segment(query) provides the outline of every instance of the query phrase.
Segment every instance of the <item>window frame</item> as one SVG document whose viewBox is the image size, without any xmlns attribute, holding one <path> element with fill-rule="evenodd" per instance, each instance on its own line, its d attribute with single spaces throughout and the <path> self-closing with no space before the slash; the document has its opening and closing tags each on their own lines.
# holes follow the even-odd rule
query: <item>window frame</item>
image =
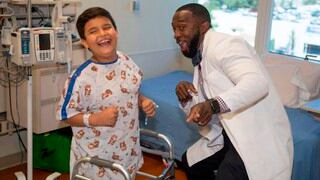
<svg viewBox="0 0 320 180">
<path fill-rule="evenodd" d="M 300 60 L 300 61 L 305 59 L 302 57 L 297 57 L 283 54 L 273 53 L 269 52 L 268 47 L 271 32 L 272 24 L 272 14 L 273 10 L 274 0 L 259 0 L 258 5 L 258 11 L 257 22 L 255 40 L 255 48 L 258 53 L 260 55 L 262 59 L 277 59 L 296 60 L 294 61 Z"/>
</svg>

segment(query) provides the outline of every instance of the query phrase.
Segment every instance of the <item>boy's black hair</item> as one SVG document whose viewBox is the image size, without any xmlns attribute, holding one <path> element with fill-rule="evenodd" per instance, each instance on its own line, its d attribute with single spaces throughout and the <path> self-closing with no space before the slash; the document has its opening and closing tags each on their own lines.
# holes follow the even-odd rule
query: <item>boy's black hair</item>
<svg viewBox="0 0 320 180">
<path fill-rule="evenodd" d="M 103 8 L 97 7 L 92 7 L 87 9 L 80 15 L 79 16 L 77 20 L 76 25 L 78 32 L 79 35 L 81 39 L 85 39 L 84 30 L 85 24 L 90 20 L 97 17 L 105 17 L 109 19 L 116 30 L 117 30 L 117 27 L 115 22 L 111 15 L 108 11 Z"/>
<path fill-rule="evenodd" d="M 188 3 L 190 4 L 186 4 L 178 8 L 176 11 L 177 12 L 184 10 L 188 10 L 188 11 L 192 12 L 193 15 L 198 18 L 202 21 L 210 22 L 209 23 L 211 28 L 211 19 L 209 11 L 203 5 L 196 3 Z"/>
</svg>

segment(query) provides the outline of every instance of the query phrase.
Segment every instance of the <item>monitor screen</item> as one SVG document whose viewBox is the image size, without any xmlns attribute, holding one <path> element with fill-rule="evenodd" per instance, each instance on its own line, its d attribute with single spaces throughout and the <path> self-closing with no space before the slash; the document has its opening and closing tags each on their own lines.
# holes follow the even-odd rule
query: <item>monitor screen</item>
<svg viewBox="0 0 320 180">
<path fill-rule="evenodd" d="M 40 50 L 49 50 L 50 48 L 50 34 L 48 33 L 44 34 L 39 34 L 39 46 Z"/>
</svg>

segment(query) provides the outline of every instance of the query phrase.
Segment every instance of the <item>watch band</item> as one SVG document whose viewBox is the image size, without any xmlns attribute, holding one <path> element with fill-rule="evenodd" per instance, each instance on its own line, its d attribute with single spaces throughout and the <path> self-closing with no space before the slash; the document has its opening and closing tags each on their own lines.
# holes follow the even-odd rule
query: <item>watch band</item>
<svg viewBox="0 0 320 180">
<path fill-rule="evenodd" d="M 220 106 L 218 100 L 217 100 L 214 98 L 208 100 L 212 110 L 213 114 L 217 114 L 220 113 Z"/>
</svg>

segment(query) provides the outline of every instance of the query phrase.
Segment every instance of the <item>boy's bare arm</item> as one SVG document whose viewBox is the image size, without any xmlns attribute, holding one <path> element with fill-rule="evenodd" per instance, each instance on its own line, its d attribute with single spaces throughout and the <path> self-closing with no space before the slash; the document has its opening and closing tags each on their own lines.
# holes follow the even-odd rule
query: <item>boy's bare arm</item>
<svg viewBox="0 0 320 180">
<path fill-rule="evenodd" d="M 118 108 L 113 106 L 111 106 L 99 112 L 91 113 L 90 114 L 90 115 L 86 117 L 88 118 L 87 121 L 90 127 L 91 126 L 107 126 L 114 127 L 118 118 Z M 85 121 L 85 113 L 80 113 L 66 120 L 66 123 L 70 124 L 72 126 L 78 126 L 80 127 L 87 126 L 84 121 Z"/>
</svg>

